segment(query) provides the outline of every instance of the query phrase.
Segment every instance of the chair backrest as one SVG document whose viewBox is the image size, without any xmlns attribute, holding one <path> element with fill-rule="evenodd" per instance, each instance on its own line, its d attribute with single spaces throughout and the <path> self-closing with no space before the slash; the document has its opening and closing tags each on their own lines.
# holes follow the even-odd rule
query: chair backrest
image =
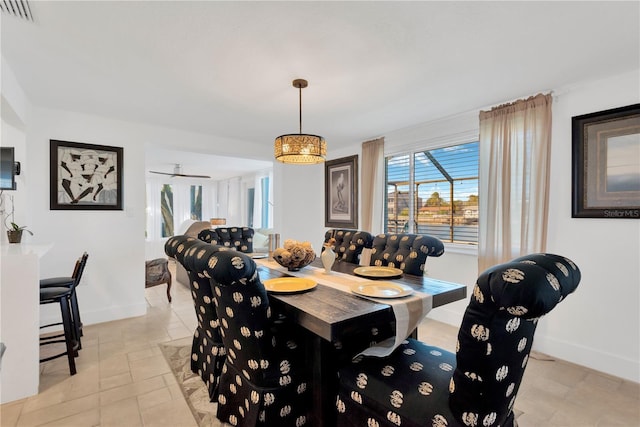
<svg viewBox="0 0 640 427">
<path fill-rule="evenodd" d="M 195 268 L 211 278 L 211 283 L 214 290 L 214 300 L 221 327 L 222 340 L 227 352 L 226 364 L 230 364 L 248 380 L 256 385 L 266 387 L 277 387 L 282 385 L 283 367 L 279 361 L 276 349 L 278 336 L 274 335 L 272 327 L 271 309 L 266 291 L 260 280 L 255 262 L 245 254 L 235 251 L 222 251 L 212 254 L 207 258 L 194 259 Z"/>
<path fill-rule="evenodd" d="M 391 233 L 379 234 L 374 238 L 370 262 L 370 265 L 381 266 L 388 266 L 401 269 L 405 274 L 419 275 L 423 276 L 427 257 L 440 257 L 444 252 L 444 245 L 442 241 L 434 236 L 402 233 L 399 234 Z"/>
<path fill-rule="evenodd" d="M 361 254 L 364 248 L 372 248 L 373 236 L 369 233 L 365 231 L 345 229 L 328 229 L 325 234 L 324 243 L 327 243 L 332 238 L 336 239 L 332 247 L 336 255 L 336 259 L 359 265 Z M 321 250 L 324 251 L 324 244 Z"/>
<path fill-rule="evenodd" d="M 209 278 L 196 271 L 194 264 L 197 259 L 202 258 L 208 259 L 210 255 L 216 252 L 227 249 L 223 247 L 211 245 L 189 236 L 172 236 L 165 244 L 165 253 L 169 256 L 175 258 L 185 269 L 189 277 L 189 283 L 199 327 L 208 337 L 216 342 L 221 342 L 221 338 L 219 334 L 219 327 L 217 315 L 213 303 L 213 293 L 210 285 Z"/>
<path fill-rule="evenodd" d="M 198 235 L 198 239 L 210 244 L 222 246 L 242 252 L 247 253 L 253 252 L 253 243 L 254 229 L 250 227 L 218 227 L 220 228 L 202 230 Z"/>
<path fill-rule="evenodd" d="M 84 252 L 80 258 L 76 262 L 73 273 L 72 277 L 74 278 L 74 282 L 73 286 L 74 288 L 78 286 L 82 278 L 83 273 L 88 259 L 88 253 Z"/>
<path fill-rule="evenodd" d="M 456 357 L 456 366 L 451 383 L 449 401 L 453 414 L 469 425 L 502 425 L 511 412 L 529 356 L 538 319 L 552 309 L 569 294 L 575 290 L 581 278 L 580 271 L 573 262 L 561 256 L 550 254 L 533 254 L 518 258 L 510 262 L 492 267 L 479 276 L 459 330 Z"/>
</svg>

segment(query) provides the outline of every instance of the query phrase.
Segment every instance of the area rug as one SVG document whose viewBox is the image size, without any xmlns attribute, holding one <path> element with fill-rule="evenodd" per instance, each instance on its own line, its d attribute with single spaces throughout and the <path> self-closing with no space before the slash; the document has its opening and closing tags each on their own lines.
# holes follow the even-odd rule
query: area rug
<svg viewBox="0 0 640 427">
<path fill-rule="evenodd" d="M 190 343 L 185 344 L 185 339 L 166 343 L 158 344 L 173 373 L 179 385 L 196 421 L 200 427 L 231 427 L 229 424 L 220 422 L 215 416 L 217 404 L 209 401 L 209 396 L 204 383 L 197 374 L 193 373 L 190 368 L 191 347 Z M 524 412 L 514 408 L 514 414 L 516 419 Z"/>
<path fill-rule="evenodd" d="M 161 351 L 168 363 L 173 373 L 189 407 L 196 421 L 200 427 L 225 427 L 230 425 L 220 422 L 215 416 L 217 404 L 209 401 L 209 396 L 205 384 L 198 375 L 193 373 L 190 368 L 191 344 L 185 344 L 185 339 L 166 343 L 159 344 Z"/>
</svg>

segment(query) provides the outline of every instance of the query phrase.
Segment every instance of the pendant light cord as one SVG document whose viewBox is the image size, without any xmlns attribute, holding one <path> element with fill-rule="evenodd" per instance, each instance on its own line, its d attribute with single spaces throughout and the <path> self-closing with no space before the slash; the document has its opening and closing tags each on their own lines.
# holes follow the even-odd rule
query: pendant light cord
<svg viewBox="0 0 640 427">
<path fill-rule="evenodd" d="M 299 134 L 302 134 L 302 87 L 299 87 Z"/>
</svg>

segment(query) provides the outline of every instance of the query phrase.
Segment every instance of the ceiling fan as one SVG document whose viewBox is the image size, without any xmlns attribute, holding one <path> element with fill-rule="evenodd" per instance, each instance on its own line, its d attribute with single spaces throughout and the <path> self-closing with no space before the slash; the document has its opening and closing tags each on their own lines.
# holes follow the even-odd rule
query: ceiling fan
<svg viewBox="0 0 640 427">
<path fill-rule="evenodd" d="M 182 166 L 179 164 L 175 164 L 173 173 L 156 171 L 148 171 L 151 173 L 159 174 L 164 175 L 168 175 L 172 177 L 180 177 L 201 178 L 212 178 L 209 176 L 205 175 L 183 174 L 182 171 Z"/>
</svg>

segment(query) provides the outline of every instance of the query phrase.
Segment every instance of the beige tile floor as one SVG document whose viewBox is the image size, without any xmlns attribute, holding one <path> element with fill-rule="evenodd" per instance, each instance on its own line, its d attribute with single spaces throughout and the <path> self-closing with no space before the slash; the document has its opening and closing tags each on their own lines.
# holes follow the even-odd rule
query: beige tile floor
<svg viewBox="0 0 640 427">
<path fill-rule="evenodd" d="M 77 359 L 78 373 L 69 377 L 66 359 L 62 358 L 41 364 L 40 393 L 32 397 L 0 406 L 0 426 L 128 427 L 143 426 L 165 426 L 196 427 L 195 422 L 178 386 L 158 347 L 158 343 L 184 338 L 188 341 L 196 324 L 190 293 L 180 283 L 173 283 L 173 304 L 167 303 L 164 284 L 145 290 L 148 307 L 146 316 L 100 324 L 85 326 L 82 351 Z M 515 406 L 524 412 L 518 419 L 520 427 L 546 426 L 600 427 L 617 426 L 640 427 L 640 385 L 594 371 L 563 361 L 552 361 L 540 354 L 538 359 L 531 359 Z M 450 350 L 454 347 L 457 328 L 427 319 L 420 328 L 420 339 Z"/>
</svg>

